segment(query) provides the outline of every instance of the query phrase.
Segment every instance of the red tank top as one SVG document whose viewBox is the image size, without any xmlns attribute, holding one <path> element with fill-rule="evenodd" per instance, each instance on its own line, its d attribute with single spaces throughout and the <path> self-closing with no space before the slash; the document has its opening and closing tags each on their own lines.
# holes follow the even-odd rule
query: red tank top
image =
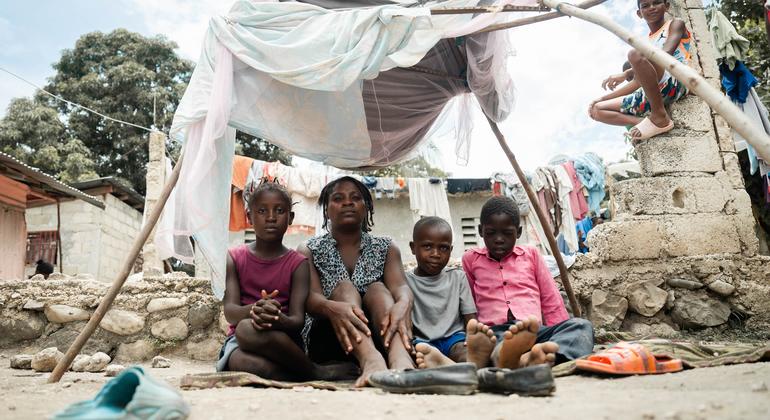
<svg viewBox="0 0 770 420">
<path fill-rule="evenodd" d="M 275 290 L 280 291 L 275 298 L 281 305 L 281 309 L 284 313 L 288 312 L 288 305 L 291 289 L 291 279 L 293 271 L 307 258 L 294 250 L 290 250 L 281 257 L 270 260 L 261 259 L 250 252 L 247 245 L 242 245 L 228 251 L 235 264 L 239 279 L 241 300 L 242 305 L 253 304 L 261 298 L 261 291 L 265 290 L 269 293 Z"/>
</svg>

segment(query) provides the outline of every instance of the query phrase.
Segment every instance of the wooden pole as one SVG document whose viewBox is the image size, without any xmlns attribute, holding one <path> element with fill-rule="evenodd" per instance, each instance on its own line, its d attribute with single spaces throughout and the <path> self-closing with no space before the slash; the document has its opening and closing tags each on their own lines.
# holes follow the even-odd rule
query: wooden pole
<svg viewBox="0 0 770 420">
<path fill-rule="evenodd" d="M 184 156 L 184 150 L 178 160 L 155 205 L 149 214 L 145 224 L 134 242 L 124 262 L 122 270 L 102 300 L 84 328 L 69 348 L 62 359 L 56 366 L 48 379 L 48 383 L 57 383 L 69 368 L 74 359 L 96 329 L 115 299 L 132 270 L 135 260 L 156 224 L 169 197 L 178 180 Z"/>
<path fill-rule="evenodd" d="M 683 64 L 665 52 L 649 43 L 646 37 L 634 36 L 611 19 L 557 0 L 543 0 L 546 5 L 562 13 L 596 24 L 611 32 L 633 47 L 651 61 L 667 70 L 678 80 L 685 84 L 689 90 L 701 98 L 716 112 L 726 120 L 730 127 L 734 129 L 754 147 L 758 155 L 764 159 L 770 161 L 770 137 L 755 124 L 750 121 L 742 111 L 717 89 L 712 86 L 692 68 Z"/>
<path fill-rule="evenodd" d="M 513 28 L 549 20 L 556 18 L 566 16 L 562 13 L 557 11 L 518 19 L 508 22 L 492 25 L 482 29 L 469 35 Z M 586 0 L 574 6 L 579 8 L 586 9 L 603 3 L 607 0 Z"/>
<path fill-rule="evenodd" d="M 582 312 L 575 296 L 569 280 L 567 269 L 552 231 L 549 229 L 550 223 L 545 213 L 539 204 L 537 196 L 529 184 L 514 155 L 508 146 L 506 141 L 497 124 L 487 117 L 487 120 L 499 143 L 511 164 L 518 178 L 525 190 L 531 204 L 534 209 L 543 230 L 559 269 L 561 281 L 569 300 L 574 316 L 578 317 L 582 317 Z"/>
</svg>

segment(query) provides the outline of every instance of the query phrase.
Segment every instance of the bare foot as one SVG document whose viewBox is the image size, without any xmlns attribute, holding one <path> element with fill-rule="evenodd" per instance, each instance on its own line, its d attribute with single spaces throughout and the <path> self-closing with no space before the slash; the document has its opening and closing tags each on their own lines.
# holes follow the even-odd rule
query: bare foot
<svg viewBox="0 0 770 420">
<path fill-rule="evenodd" d="M 489 366 L 490 357 L 495 347 L 497 340 L 492 330 L 486 325 L 477 321 L 476 319 L 471 319 L 468 323 L 466 329 L 467 357 L 467 361 L 476 365 L 477 368 L 483 368 Z"/>
<path fill-rule="evenodd" d="M 417 352 L 416 355 L 416 362 L 419 369 L 433 368 L 448 365 L 456 363 L 443 354 L 436 348 L 426 343 L 418 343 L 415 347 Z"/>
<path fill-rule="evenodd" d="M 361 374 L 355 382 L 354 387 L 365 387 L 369 385 L 368 379 L 373 373 L 388 370 L 384 360 L 385 359 L 379 358 L 372 358 L 366 361 L 362 365 L 361 370 Z"/>
<path fill-rule="evenodd" d="M 518 321 L 513 325 L 504 333 L 502 346 L 499 352 L 498 367 L 511 369 L 515 369 L 519 367 L 522 355 L 531 350 L 536 341 L 538 328 L 539 330 L 540 323 L 535 317 L 531 316 L 524 320 Z"/>
<path fill-rule="evenodd" d="M 539 343 L 534 345 L 530 351 L 522 355 L 520 359 L 520 367 L 532 366 L 542 364 L 554 365 L 556 354 L 559 348 L 558 344 L 554 342 L 546 342 L 544 343 Z"/>
<path fill-rule="evenodd" d="M 323 365 L 316 365 L 314 377 L 319 380 L 330 381 L 355 379 L 360 373 L 359 368 L 354 363 L 346 362 L 341 363 L 335 363 Z"/>
</svg>

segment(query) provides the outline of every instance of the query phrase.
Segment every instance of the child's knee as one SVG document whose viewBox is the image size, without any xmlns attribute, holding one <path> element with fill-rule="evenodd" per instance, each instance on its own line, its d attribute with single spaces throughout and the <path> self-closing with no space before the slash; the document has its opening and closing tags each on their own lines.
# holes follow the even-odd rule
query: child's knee
<svg viewBox="0 0 770 420">
<path fill-rule="evenodd" d="M 629 63 L 633 66 L 640 63 L 645 60 L 647 60 L 638 50 L 634 49 L 633 49 L 628 52 L 628 59 Z"/>
<path fill-rule="evenodd" d="M 236 339 L 239 343 L 249 339 L 253 337 L 256 330 L 252 324 L 252 320 L 250 318 L 246 318 L 238 322 L 235 329 L 235 333 Z"/>
</svg>

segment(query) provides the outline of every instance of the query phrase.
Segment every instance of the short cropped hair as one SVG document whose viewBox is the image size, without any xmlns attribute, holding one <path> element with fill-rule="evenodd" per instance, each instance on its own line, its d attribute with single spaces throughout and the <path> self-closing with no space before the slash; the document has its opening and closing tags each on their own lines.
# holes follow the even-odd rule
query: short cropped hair
<svg viewBox="0 0 770 420">
<path fill-rule="evenodd" d="M 505 214 L 509 216 L 517 227 L 520 225 L 520 216 L 517 204 L 513 199 L 503 196 L 494 196 L 489 199 L 486 202 L 482 207 L 480 217 L 480 223 L 483 224 L 489 223 L 492 216 L 498 214 Z"/>
<path fill-rule="evenodd" d="M 416 238 L 418 233 L 421 229 L 430 227 L 441 226 L 445 227 L 451 232 L 452 230 L 451 225 L 447 221 L 442 218 L 435 216 L 431 216 L 422 218 L 416 222 L 413 228 L 413 239 Z"/>
</svg>

